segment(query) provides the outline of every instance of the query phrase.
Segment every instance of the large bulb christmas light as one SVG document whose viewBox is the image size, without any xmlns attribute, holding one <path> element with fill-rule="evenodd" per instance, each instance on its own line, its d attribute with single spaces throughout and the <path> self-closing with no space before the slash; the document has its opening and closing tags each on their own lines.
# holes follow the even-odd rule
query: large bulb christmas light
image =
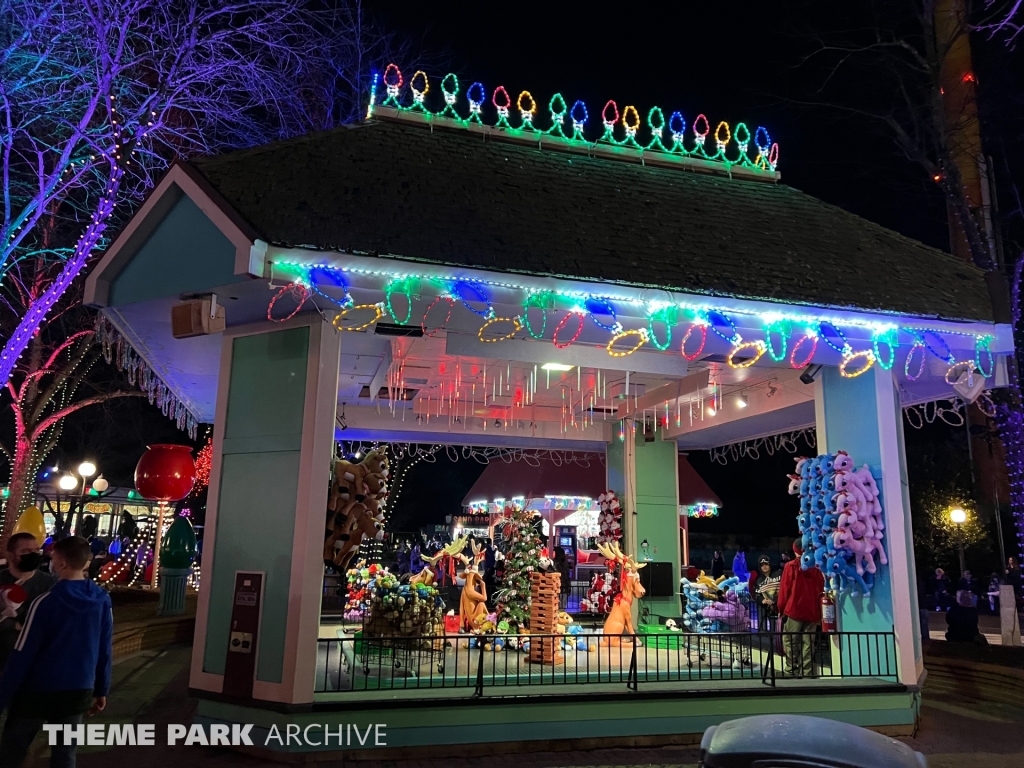
<svg viewBox="0 0 1024 768">
<path fill-rule="evenodd" d="M 991 334 L 968 333 L 943 327 L 901 326 L 869 318 L 821 316 L 793 308 L 767 312 L 689 302 L 653 302 L 636 297 L 539 289 L 507 281 L 468 278 L 464 275 L 415 274 L 322 264 L 274 263 L 275 274 L 285 275 L 290 282 L 278 289 L 268 305 L 268 319 L 281 320 L 291 317 L 321 295 L 341 308 L 333 323 L 341 330 L 365 330 L 387 313 L 399 324 L 409 324 L 415 311 L 423 313 L 420 324 L 424 334 L 431 337 L 446 327 L 455 312 L 467 310 L 482 318 L 479 339 L 493 344 L 513 338 L 522 331 L 533 339 L 550 339 L 559 350 L 580 339 L 589 319 L 609 336 L 600 342 L 613 358 L 631 354 L 649 343 L 659 351 L 677 350 L 689 361 L 700 359 L 707 346 L 710 331 L 729 346 L 724 361 L 733 368 L 753 367 L 766 353 L 775 363 L 787 361 L 793 369 L 803 369 L 815 360 L 820 341 L 837 354 L 840 373 L 847 378 L 859 377 L 876 364 L 889 371 L 900 359 L 905 377 L 912 382 L 924 374 L 929 354 L 947 363 L 947 369 L 970 363 L 971 370 L 987 378 L 994 374 L 995 364 Z M 354 275 L 378 280 L 384 301 L 354 305 L 348 290 Z M 492 289 L 521 292 L 521 311 L 515 316 L 497 317 L 491 298 Z M 958 362 L 946 337 L 961 336 L 972 341 L 973 354 Z M 870 337 L 855 348 L 841 326 L 870 332 Z M 287 301 L 286 316 L 275 316 L 275 304 L 289 295 L 297 306 Z M 323 293 L 317 286 L 340 288 L 345 296 L 340 300 Z M 553 331 L 549 330 L 548 313 L 560 315 Z M 676 348 L 675 328 L 687 327 Z M 752 326 L 760 326 L 760 337 L 749 338 Z M 620 315 L 621 305 L 631 305 L 633 312 Z M 353 314 L 360 320 L 351 326 L 343 324 Z M 628 346 L 618 342 L 626 337 L 635 337 Z M 623 322 L 640 323 L 640 327 L 626 327 Z M 745 339 L 736 320 L 741 317 Z M 503 322 L 500 331 L 492 327 Z"/>
<path fill-rule="evenodd" d="M 600 114 L 601 128 L 586 136 L 591 124 L 586 105 L 578 99 L 569 110 L 562 94 L 554 93 L 548 105 L 548 127 L 538 126 L 538 103 L 529 91 L 523 90 L 514 104 L 519 112 L 518 126 L 511 125 L 510 114 L 513 103 L 507 90 L 499 85 L 490 96 L 498 117 L 493 126 L 517 134 L 538 132 L 575 142 L 610 144 L 634 149 L 720 162 L 727 167 L 740 166 L 754 171 L 775 172 L 778 162 L 778 145 L 771 142 L 767 129 L 758 126 L 753 137 L 754 148 L 750 149 L 751 135 L 745 124 L 738 123 L 734 132 L 726 121 L 720 121 L 714 131 L 714 148 L 708 151 L 707 138 L 712 132 L 707 117 L 701 114 L 695 119 L 690 134 L 686 133 L 687 124 L 681 112 L 675 111 L 666 123 L 664 112 L 657 106 L 650 108 L 645 122 L 638 109 L 630 104 L 621 111 L 614 100 L 607 101 Z M 383 75 L 386 97 L 379 106 L 409 112 L 420 112 L 449 119 L 459 124 L 482 123 L 482 105 L 487 96 L 482 83 L 473 83 L 466 93 L 464 106 L 460 104 L 458 78 L 451 72 L 441 80 L 441 106 L 438 112 L 432 112 L 427 103 L 432 99 L 427 74 L 419 70 L 406 82 L 396 64 L 389 64 Z M 367 116 L 371 117 L 377 106 L 375 76 Z M 566 116 L 573 122 L 571 136 L 562 130 Z M 663 140 L 666 127 L 673 138 L 667 147 Z M 403 101 L 403 87 L 408 93 Z"/>
</svg>

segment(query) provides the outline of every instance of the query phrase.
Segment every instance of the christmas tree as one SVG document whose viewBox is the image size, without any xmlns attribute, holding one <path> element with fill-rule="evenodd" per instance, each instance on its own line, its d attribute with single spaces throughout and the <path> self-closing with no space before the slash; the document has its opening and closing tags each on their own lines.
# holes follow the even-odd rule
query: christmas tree
<svg viewBox="0 0 1024 768">
<path fill-rule="evenodd" d="M 543 544 L 537 531 L 533 512 L 509 504 L 505 511 L 504 537 L 507 543 L 502 589 L 496 593 L 499 620 L 506 620 L 515 631 L 526 627 L 530 609 L 530 573 L 537 569 Z"/>
</svg>

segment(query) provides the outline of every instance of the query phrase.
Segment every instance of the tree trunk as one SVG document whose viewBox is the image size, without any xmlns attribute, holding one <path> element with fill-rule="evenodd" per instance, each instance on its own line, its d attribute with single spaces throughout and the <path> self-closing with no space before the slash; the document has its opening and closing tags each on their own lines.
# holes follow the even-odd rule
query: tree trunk
<svg viewBox="0 0 1024 768">
<path fill-rule="evenodd" d="M 33 502 L 35 489 L 34 446 L 31 441 L 23 437 L 19 437 L 16 443 L 9 487 L 9 494 L 5 507 L 2 535 L 0 535 L 0 551 L 6 551 L 6 544 L 20 515 Z"/>
</svg>

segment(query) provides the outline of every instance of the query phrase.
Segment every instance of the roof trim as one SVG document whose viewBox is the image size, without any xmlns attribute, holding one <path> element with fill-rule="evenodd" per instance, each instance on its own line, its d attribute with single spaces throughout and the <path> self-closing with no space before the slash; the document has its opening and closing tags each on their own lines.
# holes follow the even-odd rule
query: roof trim
<svg viewBox="0 0 1024 768">
<path fill-rule="evenodd" d="M 141 206 L 115 238 L 86 280 L 84 301 L 88 306 L 108 307 L 110 285 L 133 258 L 181 197 L 188 197 L 231 243 L 235 248 L 234 274 L 262 278 L 262 253 L 265 249 L 256 231 L 212 186 L 200 173 L 186 163 L 175 161 Z"/>
</svg>

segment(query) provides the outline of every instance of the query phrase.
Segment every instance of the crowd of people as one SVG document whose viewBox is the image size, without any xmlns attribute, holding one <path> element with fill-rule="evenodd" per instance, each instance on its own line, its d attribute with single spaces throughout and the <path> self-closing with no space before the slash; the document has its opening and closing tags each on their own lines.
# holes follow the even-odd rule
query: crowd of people
<svg viewBox="0 0 1024 768">
<path fill-rule="evenodd" d="M 919 586 L 919 599 L 923 607 L 946 613 L 946 640 L 953 642 L 972 642 L 980 644 L 987 642 L 979 629 L 979 614 L 983 611 L 998 616 L 1000 609 L 1001 587 L 1005 585 L 1012 587 L 1015 605 L 1020 610 L 1024 601 L 1022 590 L 1022 571 L 1015 557 L 1010 557 L 1003 572 L 993 572 L 984 582 L 973 575 L 969 569 L 965 569 L 955 584 L 942 567 L 936 568 L 923 587 Z"/>
<path fill-rule="evenodd" d="M 89 541 L 77 535 L 54 542 L 45 558 L 42 544 L 31 533 L 12 534 L 4 551 L 6 567 L 0 573 L 0 711 L 7 711 L 0 742 L 0 768 L 18 768 L 24 764 L 32 741 L 46 723 L 65 725 L 64 735 L 51 748 L 50 768 L 74 768 L 77 746 L 86 740 L 82 717 L 96 715 L 106 707 L 111 675 L 113 618 L 110 596 L 89 577 L 93 554 Z"/>
</svg>

